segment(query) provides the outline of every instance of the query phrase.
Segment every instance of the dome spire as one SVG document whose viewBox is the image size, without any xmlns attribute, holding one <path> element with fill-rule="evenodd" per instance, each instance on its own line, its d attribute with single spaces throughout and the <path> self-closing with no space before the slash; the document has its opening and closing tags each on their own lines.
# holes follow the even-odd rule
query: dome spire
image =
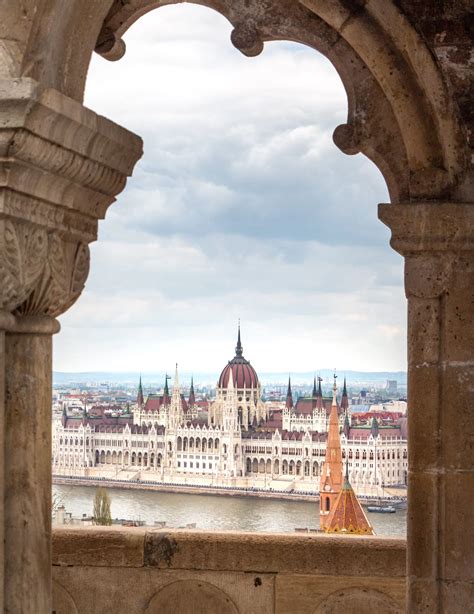
<svg viewBox="0 0 474 614">
<path fill-rule="evenodd" d="M 236 349 L 236 356 L 241 357 L 243 354 L 243 349 L 241 341 L 240 324 L 240 320 L 239 318 L 238 325 L 238 335 Z"/>
</svg>

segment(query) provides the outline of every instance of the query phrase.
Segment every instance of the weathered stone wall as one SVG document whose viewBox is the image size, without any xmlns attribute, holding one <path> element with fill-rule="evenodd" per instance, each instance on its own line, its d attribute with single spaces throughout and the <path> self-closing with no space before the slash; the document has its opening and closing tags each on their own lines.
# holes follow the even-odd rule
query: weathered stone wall
<svg viewBox="0 0 474 614">
<path fill-rule="evenodd" d="M 366 538 L 333 538 L 322 535 L 243 534 L 173 531 L 147 531 L 140 529 L 58 529 L 53 536 L 53 606 L 56 614 L 143 614 L 238 614 L 310 614 L 323 613 L 370 614 L 377 612 L 400 614 L 404 611 L 405 579 L 405 542 L 401 540 Z"/>
<path fill-rule="evenodd" d="M 409 491 L 407 577 L 407 611 L 412 612 L 468 612 L 474 601 L 474 501 L 474 215 L 474 173 L 472 164 L 474 59 L 472 0 L 198 0 L 223 14 L 234 26 L 231 42 L 249 58 L 263 51 L 266 40 L 290 40 L 307 44 L 327 56 L 342 78 L 348 97 L 348 121 L 334 130 L 334 142 L 348 155 L 361 152 L 373 160 L 385 177 L 392 202 L 379 208 L 380 218 L 392 229 L 392 246 L 404 256 L 409 330 Z M 89 266 L 88 244 L 96 239 L 97 222 L 122 189 L 142 151 L 140 139 L 82 106 L 87 69 L 94 50 L 111 60 L 119 60 L 125 51 L 122 35 L 132 23 L 153 9 L 179 0 L 0 0 L 0 432 L 2 456 L 0 469 L 0 560 L 4 581 L 0 586 L 0 608 L 8 612 L 50 612 L 50 477 L 49 393 L 51 382 L 51 335 L 59 330 L 55 318 L 75 302 L 83 289 Z M 116 588 L 112 582 L 101 596 L 103 611 L 113 610 L 107 600 Z M 336 611 L 337 594 L 319 611 Z M 349 602 L 356 605 L 363 595 L 356 590 Z M 183 592 L 169 588 L 168 600 Z M 299 589 L 310 596 L 309 584 Z M 274 576 L 275 587 L 285 575 Z M 78 599 L 88 594 L 86 583 Z M 93 568 L 98 577 L 106 571 Z"/>
</svg>

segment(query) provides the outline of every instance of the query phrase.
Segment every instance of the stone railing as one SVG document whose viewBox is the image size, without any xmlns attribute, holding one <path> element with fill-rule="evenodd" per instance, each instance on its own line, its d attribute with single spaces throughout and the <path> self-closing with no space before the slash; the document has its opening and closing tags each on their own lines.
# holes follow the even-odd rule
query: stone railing
<svg viewBox="0 0 474 614">
<path fill-rule="evenodd" d="M 362 614 L 371 612 L 400 613 L 405 610 L 406 543 L 399 539 L 360 537 L 336 537 L 312 534 L 284 534 L 210 533 L 198 531 L 98 528 L 56 529 L 53 535 L 53 611 L 57 614 L 122 614 L 156 613 L 165 614 L 214 614 L 327 613 Z"/>
</svg>

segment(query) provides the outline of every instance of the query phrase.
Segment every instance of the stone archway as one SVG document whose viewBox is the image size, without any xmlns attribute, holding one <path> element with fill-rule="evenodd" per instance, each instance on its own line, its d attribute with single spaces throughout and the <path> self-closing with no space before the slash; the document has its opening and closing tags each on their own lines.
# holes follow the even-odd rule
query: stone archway
<svg viewBox="0 0 474 614">
<path fill-rule="evenodd" d="M 474 564 L 461 528 L 474 525 L 468 494 L 473 491 L 469 436 L 472 431 L 472 413 L 457 411 L 472 404 L 474 334 L 472 330 L 474 273 L 474 185 L 469 146 L 472 131 L 469 60 L 473 39 L 456 48 L 463 9 L 443 9 L 433 16 L 429 1 L 379 0 L 364 3 L 341 0 L 268 0 L 264 6 L 257 0 L 204 0 L 200 3 L 219 11 L 233 24 L 232 43 L 247 56 L 258 55 L 269 40 L 292 40 L 314 47 L 332 61 L 347 90 L 349 106 L 348 122 L 335 130 L 334 141 L 347 154 L 362 152 L 375 162 L 389 186 L 391 203 L 379 206 L 379 216 L 392 230 L 392 246 L 405 257 L 405 281 L 408 300 L 410 405 L 418 409 L 410 414 L 408 594 L 410 605 L 449 610 L 453 599 L 447 583 L 457 581 L 456 600 L 468 606 L 469 570 Z M 32 0 L 24 3 L 8 3 L 0 9 L 0 177 L 0 409 L 6 425 L 0 432 L 4 445 L 5 473 L 2 497 L 7 531 L 1 561 L 5 561 L 5 607 L 11 611 L 51 611 L 49 556 L 50 520 L 48 495 L 51 478 L 48 429 L 51 392 L 51 338 L 60 328 L 55 318 L 69 308 L 81 294 L 89 269 L 88 244 L 96 239 L 98 222 L 122 189 L 143 149 L 139 138 L 81 105 L 88 64 L 93 50 L 115 60 L 125 51 L 121 36 L 134 21 L 152 9 L 174 2 L 151 0 Z M 11 467 L 21 467 L 30 450 L 36 450 L 26 486 Z M 442 48 L 448 22 L 450 46 L 459 54 Z M 423 534 L 423 549 L 416 541 Z"/>
</svg>

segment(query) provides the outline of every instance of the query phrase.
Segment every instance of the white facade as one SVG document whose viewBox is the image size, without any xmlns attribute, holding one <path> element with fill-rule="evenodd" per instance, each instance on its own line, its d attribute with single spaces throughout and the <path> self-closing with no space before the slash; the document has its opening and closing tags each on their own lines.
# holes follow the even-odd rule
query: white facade
<svg viewBox="0 0 474 614">
<path fill-rule="evenodd" d="M 236 478 L 263 479 L 277 489 L 279 480 L 286 489 L 289 482 L 308 484 L 308 488 L 316 493 L 319 489 L 319 479 L 326 452 L 326 434 L 313 431 L 306 425 L 304 432 L 286 429 L 281 432 L 243 431 L 239 424 L 237 392 L 230 381 L 222 407 L 222 425 L 190 423 L 182 413 L 177 375 L 170 405 L 162 415 L 166 417 L 166 424 L 147 428 L 137 425 L 120 428 L 104 427 L 94 430 L 86 423 L 71 428 L 56 422 L 53 435 L 53 473 L 67 475 L 87 475 L 87 469 L 95 467 L 136 472 L 150 472 L 158 479 L 170 481 L 178 477 L 208 477 L 220 484 L 234 484 Z M 351 484 L 360 493 L 373 492 L 373 488 L 405 484 L 407 468 L 407 440 L 400 437 L 385 437 L 383 427 L 375 437 L 368 429 L 357 429 L 356 435 L 340 434 L 343 458 L 347 458 Z"/>
</svg>

